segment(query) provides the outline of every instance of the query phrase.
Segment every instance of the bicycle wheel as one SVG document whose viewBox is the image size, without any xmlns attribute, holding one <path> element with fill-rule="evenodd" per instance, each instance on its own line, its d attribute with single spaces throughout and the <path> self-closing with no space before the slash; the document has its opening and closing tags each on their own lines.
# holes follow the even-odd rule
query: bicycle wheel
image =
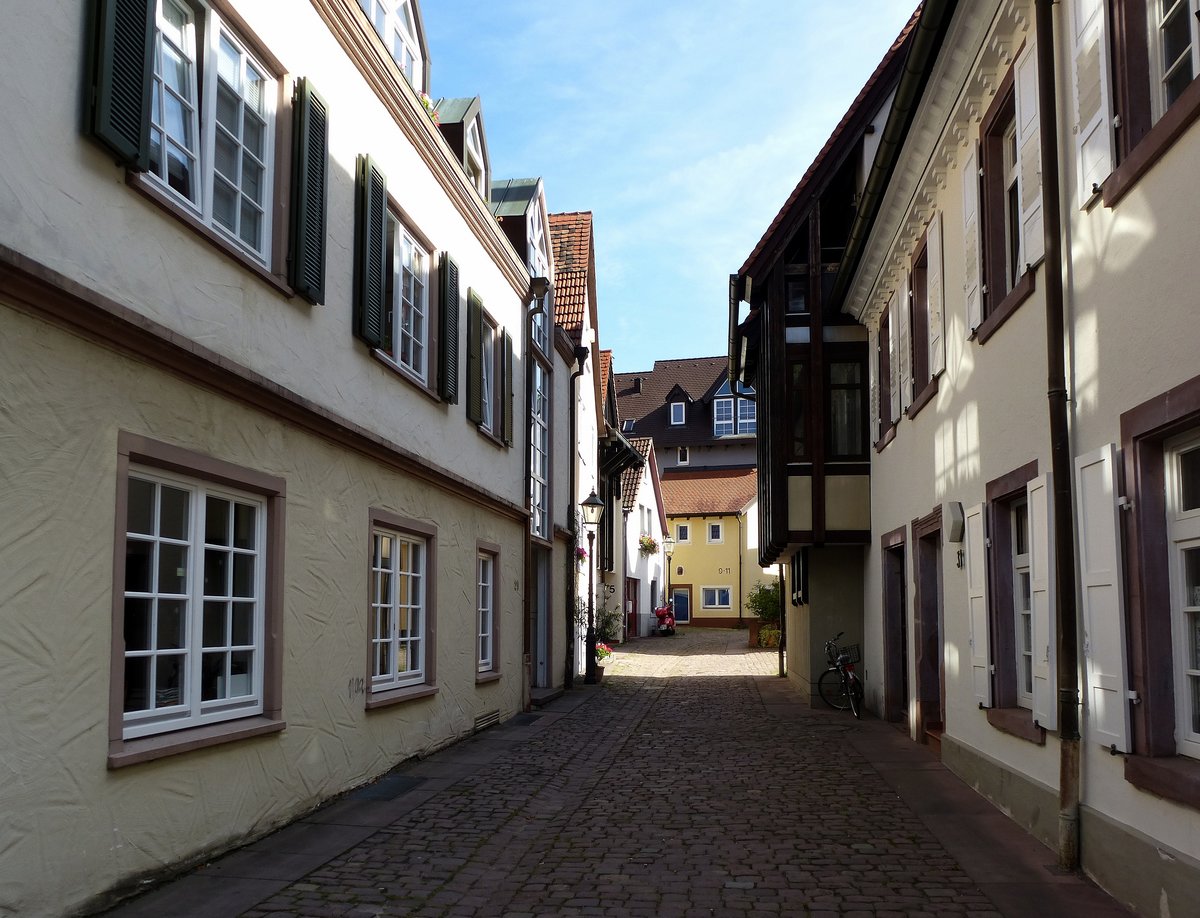
<svg viewBox="0 0 1200 918">
<path fill-rule="evenodd" d="M 862 683 L 853 675 L 849 675 L 848 678 L 849 692 L 848 692 L 850 707 L 856 719 L 861 719 L 862 713 L 864 693 Z"/>
<path fill-rule="evenodd" d="M 850 698 L 846 686 L 839 671 L 834 668 L 823 672 L 818 681 L 818 691 L 822 699 L 832 708 L 839 710 L 846 710 L 850 705 Z"/>
</svg>

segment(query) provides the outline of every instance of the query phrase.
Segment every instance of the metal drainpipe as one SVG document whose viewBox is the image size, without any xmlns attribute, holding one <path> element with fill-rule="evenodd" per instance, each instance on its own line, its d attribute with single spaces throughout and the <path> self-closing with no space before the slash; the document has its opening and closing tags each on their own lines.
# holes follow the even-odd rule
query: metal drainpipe
<svg viewBox="0 0 1200 918">
<path fill-rule="evenodd" d="M 576 390 L 576 382 L 584 371 L 584 364 L 591 350 L 581 345 L 574 350 L 577 368 L 570 377 L 569 384 L 571 403 L 569 430 L 569 446 L 571 453 L 569 468 L 568 520 L 574 543 L 566 561 L 566 635 L 564 688 L 572 689 L 574 685 L 574 653 L 575 647 L 574 634 L 576 589 L 574 547 L 578 539 L 577 513 L 575 504 L 576 490 L 576 453 L 578 396 Z"/>
<path fill-rule="evenodd" d="M 738 530 L 738 565 L 739 569 L 738 580 L 738 595 L 739 599 L 738 614 L 738 628 L 744 627 L 743 612 L 744 612 L 743 565 L 743 531 L 742 514 L 740 511 L 737 515 Z"/>
<path fill-rule="evenodd" d="M 787 675 L 785 661 L 786 639 L 786 620 L 787 608 L 784 603 L 785 599 L 784 581 L 785 575 L 785 569 L 784 562 L 779 562 L 779 594 L 780 616 L 779 622 L 780 634 L 778 648 L 778 676 L 785 679 Z"/>
<path fill-rule="evenodd" d="M 1079 863 L 1080 744 L 1077 611 L 1075 590 L 1074 521 L 1072 503 L 1072 461 L 1069 436 L 1068 394 L 1065 369 L 1064 288 L 1062 262 L 1062 241 L 1053 7 L 1053 0 L 1035 0 L 1039 110 L 1045 256 L 1048 397 L 1055 531 L 1056 603 L 1058 609 L 1056 635 L 1060 749 L 1059 827 L 1058 850 L 1060 868 L 1076 870 Z"/>
</svg>

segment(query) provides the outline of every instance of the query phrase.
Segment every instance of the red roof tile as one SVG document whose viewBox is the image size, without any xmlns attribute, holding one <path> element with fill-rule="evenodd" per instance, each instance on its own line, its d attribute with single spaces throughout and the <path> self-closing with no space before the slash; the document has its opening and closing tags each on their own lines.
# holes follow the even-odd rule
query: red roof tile
<svg viewBox="0 0 1200 918">
<path fill-rule="evenodd" d="M 668 515 L 732 514 L 743 510 L 757 493 L 757 469 L 734 469 L 714 470 L 698 469 L 693 471 L 664 473 L 661 480 L 664 506 Z"/>
<path fill-rule="evenodd" d="M 621 482 L 623 511 L 631 512 L 636 505 L 636 500 L 645 467 L 645 462 L 634 467 L 625 469 L 622 473 Z M 629 442 L 632 446 L 644 459 L 648 457 L 654 442 L 648 438 L 630 438 Z"/>
<path fill-rule="evenodd" d="M 555 266 L 555 322 L 570 334 L 576 344 L 581 342 L 584 314 L 587 303 L 589 274 L 591 267 L 592 239 L 592 215 L 589 211 L 558 214 L 550 214 L 549 219 Z"/>
<path fill-rule="evenodd" d="M 611 374 L 612 366 L 612 349 L 601 350 L 599 356 L 600 360 L 601 390 L 603 397 L 607 398 L 608 382 Z"/>
</svg>

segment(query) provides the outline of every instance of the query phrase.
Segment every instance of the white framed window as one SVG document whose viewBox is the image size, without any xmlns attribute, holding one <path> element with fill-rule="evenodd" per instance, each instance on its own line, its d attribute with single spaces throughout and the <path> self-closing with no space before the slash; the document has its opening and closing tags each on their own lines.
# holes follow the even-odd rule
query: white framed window
<svg viewBox="0 0 1200 918">
<path fill-rule="evenodd" d="M 746 399 L 739 399 L 737 405 L 737 410 L 738 416 L 737 421 L 739 434 L 749 434 L 756 433 L 756 402 Z"/>
<path fill-rule="evenodd" d="M 720 522 L 713 522 L 708 524 L 707 533 L 707 541 L 711 544 L 716 544 L 723 543 L 723 524 Z"/>
<path fill-rule="evenodd" d="M 730 397 L 713 400 L 713 433 L 715 437 L 732 436 L 736 431 L 734 408 L 734 400 Z"/>
<path fill-rule="evenodd" d="M 127 479 L 125 533 L 123 739 L 130 739 L 187 727 L 204 725 L 263 712 L 267 509 L 263 498 L 199 479 L 131 466 Z"/>
<path fill-rule="evenodd" d="M 549 376 L 541 362 L 535 359 L 533 363 L 533 402 L 531 409 L 531 533 L 544 539 L 550 539 L 549 478 L 549 463 L 548 452 L 550 413 Z"/>
<path fill-rule="evenodd" d="M 540 193 L 532 202 L 528 214 L 527 244 L 528 248 L 527 257 L 532 277 L 551 277 L 551 270 L 547 242 L 546 221 Z M 551 292 L 543 296 L 543 308 L 533 316 L 533 342 L 544 353 L 548 354 L 550 349 L 550 316 L 553 308 Z"/>
<path fill-rule="evenodd" d="M 359 5 L 367 16 L 393 59 L 411 86 L 418 92 L 422 90 L 424 77 L 423 60 L 417 36 L 416 22 L 411 0 L 359 0 Z"/>
<path fill-rule="evenodd" d="M 277 81 L 213 9 L 176 0 L 160 0 L 157 8 L 151 107 L 149 176 L 192 211 L 199 219 L 265 265 L 270 252 Z"/>
<path fill-rule="evenodd" d="M 690 524 L 686 523 L 676 523 L 676 543 L 690 543 Z"/>
<path fill-rule="evenodd" d="M 1012 504 L 1009 516 L 1013 563 L 1013 590 L 1014 640 L 1016 684 L 1016 694 L 1018 707 L 1033 709 L 1033 638 L 1032 615 L 1032 588 L 1029 537 L 1029 509 L 1027 500 L 1023 499 Z"/>
<path fill-rule="evenodd" d="M 689 465 L 689 449 L 685 446 L 677 447 L 677 465 Z"/>
<path fill-rule="evenodd" d="M 680 426 L 685 424 L 685 402 L 670 402 L 670 424 L 673 426 Z"/>
<path fill-rule="evenodd" d="M 1176 728 L 1177 752 L 1200 758 L 1200 438 L 1193 433 L 1188 438 L 1169 444 L 1166 458 L 1168 533 L 1170 548 L 1171 606 L 1171 634 L 1174 653 Z"/>
<path fill-rule="evenodd" d="M 495 432 L 496 403 L 497 399 L 496 389 L 498 353 L 497 342 L 497 328 L 485 315 L 482 322 L 481 337 L 480 380 L 481 390 L 481 411 L 480 428 L 489 432 Z"/>
<path fill-rule="evenodd" d="M 495 569 L 495 558 L 491 553 L 480 551 L 477 557 L 477 594 L 478 632 L 477 655 L 478 671 L 483 672 L 491 671 L 495 665 L 494 653 Z"/>
<path fill-rule="evenodd" d="M 622 433 L 628 434 L 633 432 L 635 424 L 635 419 L 624 419 L 622 422 Z"/>
<path fill-rule="evenodd" d="M 427 537 L 376 526 L 372 532 L 371 585 L 371 655 L 370 690 L 377 692 L 423 683 L 426 679 L 427 590 Z"/>
<path fill-rule="evenodd" d="M 465 165 L 468 178 L 482 198 L 486 201 L 489 196 L 489 182 L 482 145 L 480 121 L 478 116 L 471 120 L 466 136 L 465 153 Z"/>
<path fill-rule="evenodd" d="M 425 384 L 428 378 L 429 318 L 430 303 L 428 290 L 430 263 L 430 252 L 394 214 L 388 213 L 388 249 L 392 267 L 389 283 L 389 310 L 385 318 L 382 348 L 393 361 Z"/>
<path fill-rule="evenodd" d="M 727 609 L 731 607 L 731 587 L 703 587 L 701 592 L 702 594 L 702 607 L 706 609 Z"/>
<path fill-rule="evenodd" d="M 1149 19 L 1151 100 L 1156 122 L 1177 99 L 1200 71 L 1200 14 L 1196 11 L 1195 0 L 1147 0 Z"/>
<path fill-rule="evenodd" d="M 1020 158 L 1018 153 L 1016 123 L 1015 119 L 1004 128 L 1001 139 L 1004 192 L 1003 235 L 1005 251 L 1005 272 L 1004 287 L 1005 293 L 1014 287 L 1022 270 L 1021 231 L 1021 205 L 1019 187 Z"/>
</svg>

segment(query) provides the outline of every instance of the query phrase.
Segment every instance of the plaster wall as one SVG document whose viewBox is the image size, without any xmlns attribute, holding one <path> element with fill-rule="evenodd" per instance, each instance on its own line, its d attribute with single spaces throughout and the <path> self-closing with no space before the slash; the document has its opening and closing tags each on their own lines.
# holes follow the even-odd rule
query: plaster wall
<svg viewBox="0 0 1200 918">
<path fill-rule="evenodd" d="M 653 486 L 649 462 L 645 462 L 633 510 L 625 515 L 625 563 L 626 577 L 638 579 L 638 634 L 629 636 L 645 636 L 651 634 L 651 627 L 657 622 L 654 612 L 666 587 L 666 558 L 662 549 L 663 533 L 660 526 L 660 513 Z M 638 539 L 643 534 L 639 521 L 641 507 L 650 510 L 651 520 L 651 535 L 659 545 L 659 551 L 649 554 L 642 554 L 639 548 Z M 657 595 L 653 595 L 651 590 L 652 582 L 656 585 Z"/>
<path fill-rule="evenodd" d="M 679 523 L 687 524 L 689 528 L 689 541 L 677 541 L 672 560 L 671 587 L 690 585 L 692 593 L 691 622 L 697 624 L 706 621 L 736 619 L 741 611 L 741 594 L 738 587 L 740 547 L 738 536 L 738 516 L 730 515 L 691 516 L 671 515 L 668 520 L 673 533 L 677 533 Z M 703 609 L 702 592 L 703 587 L 727 587 L 730 592 L 730 607 Z M 722 541 L 718 543 L 709 542 L 707 537 L 709 524 L 720 522 L 722 529 Z"/>
<path fill-rule="evenodd" d="M 355 156 L 365 152 L 375 157 L 406 220 L 439 251 L 448 250 L 460 265 L 462 289 L 475 288 L 494 320 L 512 333 L 520 361 L 522 309 L 519 295 L 309 3 L 294 4 L 283 20 L 272 5 L 235 0 L 231 3 L 288 72 L 286 95 L 295 76 L 308 76 L 329 103 L 330 130 L 326 304 L 317 308 L 298 298 L 289 299 L 215 247 L 200 240 L 181 220 L 125 185 L 126 172 L 80 133 L 85 13 L 83 4 L 46 4 L 17 0 L 10 17 L 39 24 L 38 28 L 6 29 L 0 37 L 0 60 L 5 62 L 4 120 L 23 129 L 0 132 L 0 243 L 24 254 L 305 397 L 384 436 L 518 504 L 524 497 L 522 450 L 496 448 L 468 422 L 462 405 L 447 406 L 424 397 L 376 360 L 352 334 Z M 276 232 L 286 231 L 286 201 L 276 201 Z M 514 418 L 525 416 L 523 385 L 515 385 Z M 482 200 L 476 203 L 492 226 Z"/>
<path fill-rule="evenodd" d="M 7 432 L 0 440 L 0 515 L 7 530 L 0 542 L 0 599 L 7 625 L 0 634 L 0 705 L 0 811 L 5 814 L 7 841 L 0 849 L 0 912 L 32 916 L 68 913 L 105 889 L 268 832 L 338 793 L 471 732 L 475 716 L 492 711 L 511 717 L 521 706 L 523 525 L 267 416 L 0 305 L 0 364 L 6 368 L 0 406 Z M 287 480 L 284 544 L 283 701 L 285 731 L 112 770 L 107 769 L 117 448 L 119 430 L 144 435 Z M 367 712 L 369 508 L 379 508 L 436 526 L 436 695 Z M 477 538 L 500 545 L 497 603 L 499 681 L 476 684 L 474 573 Z"/>
</svg>

